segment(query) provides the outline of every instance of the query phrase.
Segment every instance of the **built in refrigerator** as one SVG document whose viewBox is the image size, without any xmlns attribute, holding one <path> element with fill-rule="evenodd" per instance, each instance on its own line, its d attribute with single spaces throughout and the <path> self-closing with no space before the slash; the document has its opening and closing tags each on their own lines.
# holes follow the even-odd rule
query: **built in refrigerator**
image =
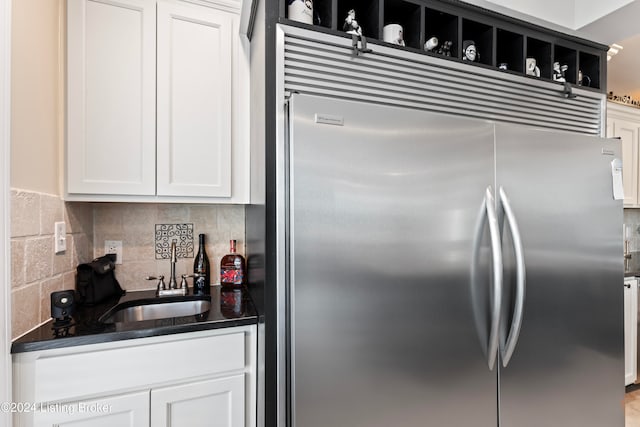
<svg viewBox="0 0 640 427">
<path fill-rule="evenodd" d="M 622 201 L 614 199 L 612 179 L 620 152 L 619 142 L 572 133 L 543 130 L 410 109 L 293 93 L 289 101 L 287 154 L 280 178 L 284 184 L 285 278 L 277 289 L 286 306 L 279 332 L 278 398 L 289 427 L 484 427 L 623 426 L 623 311 Z"/>
</svg>

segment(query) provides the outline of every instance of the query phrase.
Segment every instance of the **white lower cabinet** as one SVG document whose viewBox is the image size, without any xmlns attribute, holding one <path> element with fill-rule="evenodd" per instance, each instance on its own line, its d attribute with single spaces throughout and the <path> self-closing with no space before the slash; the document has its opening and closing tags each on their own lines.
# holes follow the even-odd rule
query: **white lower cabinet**
<svg viewBox="0 0 640 427">
<path fill-rule="evenodd" d="M 239 375 L 231 377 L 223 378 L 151 390 L 151 425 L 155 427 L 241 427 L 245 426 L 244 413 L 244 375 Z"/>
<path fill-rule="evenodd" d="M 57 349 L 20 353 L 13 355 L 13 402 L 29 402 L 32 410 L 14 413 L 14 427 L 129 427 L 205 427 L 256 427 L 256 326 L 239 326 L 230 328 L 77 346 Z"/>
<path fill-rule="evenodd" d="M 148 427 L 150 422 L 149 409 L 149 391 L 142 391 L 92 400 L 61 403 L 44 403 L 34 413 L 34 425 L 40 427 L 75 427 L 79 426 L 88 427 Z"/>
</svg>

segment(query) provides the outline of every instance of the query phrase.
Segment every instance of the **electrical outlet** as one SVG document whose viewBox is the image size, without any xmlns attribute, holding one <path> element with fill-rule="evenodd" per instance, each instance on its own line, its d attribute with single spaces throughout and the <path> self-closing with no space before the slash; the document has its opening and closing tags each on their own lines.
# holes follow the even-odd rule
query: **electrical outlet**
<svg viewBox="0 0 640 427">
<path fill-rule="evenodd" d="M 54 229 L 55 249 L 54 247 L 55 254 L 61 253 L 66 251 L 66 226 L 65 222 L 54 222 Z"/>
<path fill-rule="evenodd" d="M 122 241 L 105 240 L 104 244 L 105 254 L 116 254 L 116 259 L 115 264 L 122 264 Z"/>
</svg>

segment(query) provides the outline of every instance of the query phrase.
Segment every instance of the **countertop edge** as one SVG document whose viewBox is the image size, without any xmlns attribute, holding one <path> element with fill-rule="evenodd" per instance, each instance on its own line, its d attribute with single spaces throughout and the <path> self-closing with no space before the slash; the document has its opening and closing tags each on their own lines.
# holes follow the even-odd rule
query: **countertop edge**
<svg viewBox="0 0 640 427">
<path fill-rule="evenodd" d="M 116 331 L 75 337 L 71 336 L 64 339 L 53 339 L 44 341 L 26 342 L 14 342 L 11 346 L 11 354 L 15 354 L 28 352 L 50 350 L 62 348 L 127 340 L 134 339 L 201 331 L 257 324 L 258 320 L 257 316 L 239 318 L 222 321 L 217 321 L 185 324 L 165 327 L 158 327 L 138 330 L 122 331 Z M 49 326 L 52 321 L 41 326 L 43 327 Z"/>
</svg>

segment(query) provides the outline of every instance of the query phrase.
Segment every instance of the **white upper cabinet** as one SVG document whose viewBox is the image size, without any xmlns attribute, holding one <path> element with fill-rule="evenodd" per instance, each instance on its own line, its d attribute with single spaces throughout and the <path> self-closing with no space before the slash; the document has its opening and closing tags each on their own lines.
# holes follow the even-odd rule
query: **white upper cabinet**
<svg viewBox="0 0 640 427">
<path fill-rule="evenodd" d="M 640 116 L 640 109 L 611 103 L 608 103 L 607 110 L 607 137 L 619 137 L 621 141 L 623 171 L 624 207 L 636 207 L 640 206 L 639 200 L 639 185 L 640 177 L 639 172 Z"/>
<path fill-rule="evenodd" d="M 155 195 L 155 122 L 156 82 L 155 54 L 156 10 L 155 0 L 70 0 L 68 4 L 67 57 L 67 120 L 67 189 L 70 193 L 138 195 Z"/>
<path fill-rule="evenodd" d="M 115 201 L 140 201 L 249 203 L 249 44 L 239 33 L 241 3 L 208 3 L 204 6 L 176 0 L 68 0 L 68 118 L 66 199 L 72 200 Z"/>
<path fill-rule="evenodd" d="M 157 61 L 158 65 L 157 74 L 158 83 L 157 98 L 157 148 L 157 191 L 159 195 L 179 196 L 183 195 L 231 197 L 231 141 L 232 137 L 231 120 L 232 90 L 232 43 L 234 16 L 225 12 L 158 2 Z"/>
</svg>

